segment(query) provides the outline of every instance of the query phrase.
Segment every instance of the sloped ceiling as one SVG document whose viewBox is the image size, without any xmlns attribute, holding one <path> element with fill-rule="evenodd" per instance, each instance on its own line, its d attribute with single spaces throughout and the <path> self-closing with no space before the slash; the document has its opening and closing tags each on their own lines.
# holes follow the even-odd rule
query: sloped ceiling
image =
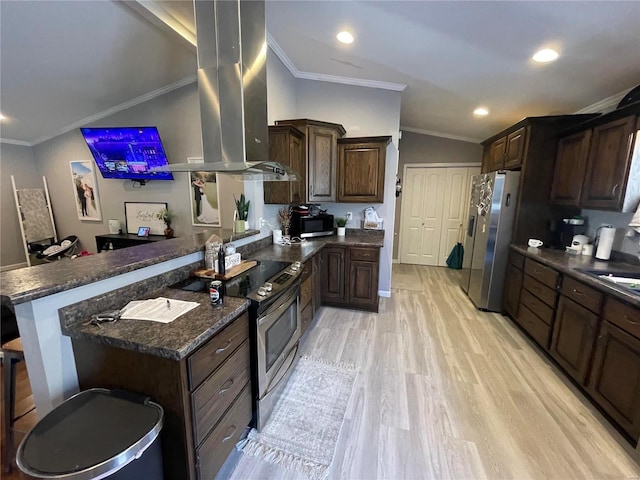
<svg viewBox="0 0 640 480">
<path fill-rule="evenodd" d="M 526 116 L 571 113 L 640 84 L 640 1 L 471 2 L 355 1 L 269 1 L 265 4 L 271 45 L 296 76 L 368 84 L 383 82 L 406 86 L 402 94 L 401 124 L 404 129 L 470 140 L 482 140 Z M 129 7 L 117 2 L 0 2 L 0 110 L 11 119 L 1 124 L 0 137 L 34 143 L 74 124 L 157 90 L 192 80 L 196 67 L 192 5 L 189 1 L 127 3 Z M 529 60 L 533 52 L 548 45 L 557 48 L 562 56 L 554 64 L 538 65 Z M 355 42 L 348 46 L 337 43 L 335 33 L 346 28 L 354 32 Z M 484 119 L 474 118 L 471 112 L 478 105 L 487 105 L 492 113 Z"/>
</svg>

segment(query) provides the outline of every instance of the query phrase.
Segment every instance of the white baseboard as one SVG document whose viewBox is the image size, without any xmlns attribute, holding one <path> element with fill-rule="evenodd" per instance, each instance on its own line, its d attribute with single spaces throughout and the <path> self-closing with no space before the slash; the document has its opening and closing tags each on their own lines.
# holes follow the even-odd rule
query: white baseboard
<svg viewBox="0 0 640 480">
<path fill-rule="evenodd" d="M 389 291 L 383 291 L 379 290 L 378 295 L 381 297 L 390 298 L 391 296 L 391 292 Z"/>
<path fill-rule="evenodd" d="M 2 272 L 27 267 L 27 263 L 25 262 L 20 262 L 22 263 L 14 264 L 10 265 L 0 266 L 0 272 Z"/>
</svg>

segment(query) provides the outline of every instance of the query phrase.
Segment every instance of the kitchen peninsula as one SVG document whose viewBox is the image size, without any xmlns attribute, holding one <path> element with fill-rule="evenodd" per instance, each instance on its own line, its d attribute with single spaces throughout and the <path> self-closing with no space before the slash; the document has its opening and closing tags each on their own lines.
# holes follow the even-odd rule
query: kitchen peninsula
<svg viewBox="0 0 640 480">
<path fill-rule="evenodd" d="M 75 363 L 70 337 L 62 335 L 58 309 L 89 298 L 107 294 L 117 289 L 137 283 L 136 296 L 142 296 L 187 276 L 189 271 L 202 263 L 204 243 L 212 233 L 219 235 L 225 242 L 253 236 L 260 232 L 254 230 L 233 236 L 230 229 L 213 229 L 198 234 L 74 259 L 63 259 L 57 262 L 0 273 L 0 296 L 3 304 L 13 305 L 22 341 L 34 399 L 39 417 L 43 416 L 79 389 Z"/>
</svg>

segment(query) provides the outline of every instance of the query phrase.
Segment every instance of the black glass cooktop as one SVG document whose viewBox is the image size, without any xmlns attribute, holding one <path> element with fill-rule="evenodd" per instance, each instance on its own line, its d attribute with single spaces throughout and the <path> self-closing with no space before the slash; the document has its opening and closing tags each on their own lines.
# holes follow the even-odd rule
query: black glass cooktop
<svg viewBox="0 0 640 480">
<path fill-rule="evenodd" d="M 270 261 L 259 261 L 258 265 L 230 280 L 224 282 L 224 289 L 225 295 L 236 297 L 245 298 L 251 293 L 255 291 L 267 281 L 289 267 L 290 263 L 286 262 Z M 208 292 L 211 280 L 195 278 L 189 278 L 170 287 L 189 291 L 202 292 Z M 277 284 L 277 278 L 272 281 Z"/>
</svg>

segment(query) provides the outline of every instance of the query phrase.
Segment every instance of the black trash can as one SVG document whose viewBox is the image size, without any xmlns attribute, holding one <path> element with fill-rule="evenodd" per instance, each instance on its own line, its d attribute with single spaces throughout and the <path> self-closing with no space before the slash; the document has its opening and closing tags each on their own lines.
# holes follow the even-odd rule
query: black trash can
<svg viewBox="0 0 640 480">
<path fill-rule="evenodd" d="M 162 459 L 159 437 L 163 424 L 163 408 L 146 397 L 121 390 L 110 390 L 97 388 L 81 392 L 70 398 L 46 415 L 23 439 L 16 454 L 16 462 L 23 472 L 37 479 L 68 479 L 79 480 L 108 478 L 112 480 L 163 480 Z"/>
</svg>

